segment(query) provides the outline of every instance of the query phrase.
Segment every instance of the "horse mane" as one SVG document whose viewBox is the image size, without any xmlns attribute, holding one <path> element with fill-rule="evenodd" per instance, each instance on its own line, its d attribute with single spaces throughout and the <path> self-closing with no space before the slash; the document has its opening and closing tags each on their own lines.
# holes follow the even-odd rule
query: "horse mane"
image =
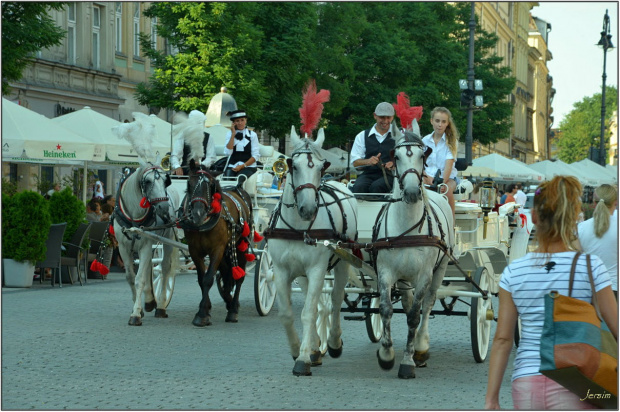
<svg viewBox="0 0 620 412">
<path fill-rule="evenodd" d="M 418 145 L 426 146 L 425 145 L 421 138 L 416 134 L 408 130 L 406 130 L 403 135 L 396 144 L 397 145 L 401 143 L 409 142 Z"/>
</svg>

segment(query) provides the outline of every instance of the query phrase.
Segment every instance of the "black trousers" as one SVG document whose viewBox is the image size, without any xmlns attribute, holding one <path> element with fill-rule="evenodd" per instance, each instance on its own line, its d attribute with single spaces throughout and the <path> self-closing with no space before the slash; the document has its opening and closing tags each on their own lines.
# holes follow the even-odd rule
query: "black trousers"
<svg viewBox="0 0 620 412">
<path fill-rule="evenodd" d="M 393 177 L 389 174 L 386 175 L 388 184 L 382 172 L 376 173 L 363 173 L 356 178 L 353 188 L 351 189 L 353 193 L 389 193 L 392 188 Z"/>
<path fill-rule="evenodd" d="M 224 175 L 226 177 L 235 177 L 239 175 L 244 175 L 248 177 L 249 177 L 255 173 L 256 173 L 257 169 L 256 167 L 246 167 L 242 169 L 238 172 L 234 172 L 231 167 L 228 167 L 225 172 Z"/>
</svg>

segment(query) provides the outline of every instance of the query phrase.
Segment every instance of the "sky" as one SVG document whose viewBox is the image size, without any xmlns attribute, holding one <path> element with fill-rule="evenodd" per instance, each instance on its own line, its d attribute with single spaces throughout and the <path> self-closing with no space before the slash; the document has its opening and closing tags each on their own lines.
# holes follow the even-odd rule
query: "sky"
<svg viewBox="0 0 620 412">
<path fill-rule="evenodd" d="M 603 49 L 596 45 L 600 39 L 605 11 L 609 9 L 611 42 L 614 48 L 607 51 L 606 74 L 606 85 L 618 86 L 618 46 L 620 42 L 618 34 L 618 2 L 539 2 L 539 5 L 531 9 L 531 14 L 551 24 L 551 31 L 548 40 L 548 47 L 554 58 L 547 63 L 556 93 L 552 104 L 554 120 L 553 128 L 557 128 L 562 120 L 573 108 L 573 104 L 602 91 L 603 59 Z"/>
</svg>

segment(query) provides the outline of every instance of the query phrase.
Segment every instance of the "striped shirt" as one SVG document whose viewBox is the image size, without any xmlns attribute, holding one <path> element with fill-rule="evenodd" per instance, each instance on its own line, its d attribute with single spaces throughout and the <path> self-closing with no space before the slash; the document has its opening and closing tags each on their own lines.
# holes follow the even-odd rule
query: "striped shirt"
<svg viewBox="0 0 620 412">
<path fill-rule="evenodd" d="M 544 296 L 553 290 L 557 290 L 560 294 L 568 296 L 568 281 L 572 262 L 576 252 L 571 251 L 551 254 L 535 253 L 528 253 L 523 257 L 515 260 L 503 270 L 500 281 L 500 287 L 511 294 L 521 322 L 521 332 L 519 345 L 515 359 L 512 380 L 525 376 L 540 375 L 540 341 L 544 319 Z M 586 255 L 581 255 L 576 265 L 572 296 L 591 303 L 592 294 L 586 264 Z M 596 256 L 591 256 L 591 263 L 596 292 L 612 284 L 602 261 Z M 548 272 L 545 266 L 549 262 L 556 262 Z"/>
</svg>

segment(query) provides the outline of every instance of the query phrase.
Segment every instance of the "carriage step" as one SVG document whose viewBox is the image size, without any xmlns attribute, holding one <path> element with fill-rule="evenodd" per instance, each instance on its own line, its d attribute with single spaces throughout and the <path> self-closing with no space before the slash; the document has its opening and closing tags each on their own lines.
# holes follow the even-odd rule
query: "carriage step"
<svg viewBox="0 0 620 412">
<path fill-rule="evenodd" d="M 358 316 L 344 316 L 345 321 L 346 320 L 359 321 L 363 321 L 367 318 L 366 317 L 365 315 L 360 315 Z"/>
</svg>

